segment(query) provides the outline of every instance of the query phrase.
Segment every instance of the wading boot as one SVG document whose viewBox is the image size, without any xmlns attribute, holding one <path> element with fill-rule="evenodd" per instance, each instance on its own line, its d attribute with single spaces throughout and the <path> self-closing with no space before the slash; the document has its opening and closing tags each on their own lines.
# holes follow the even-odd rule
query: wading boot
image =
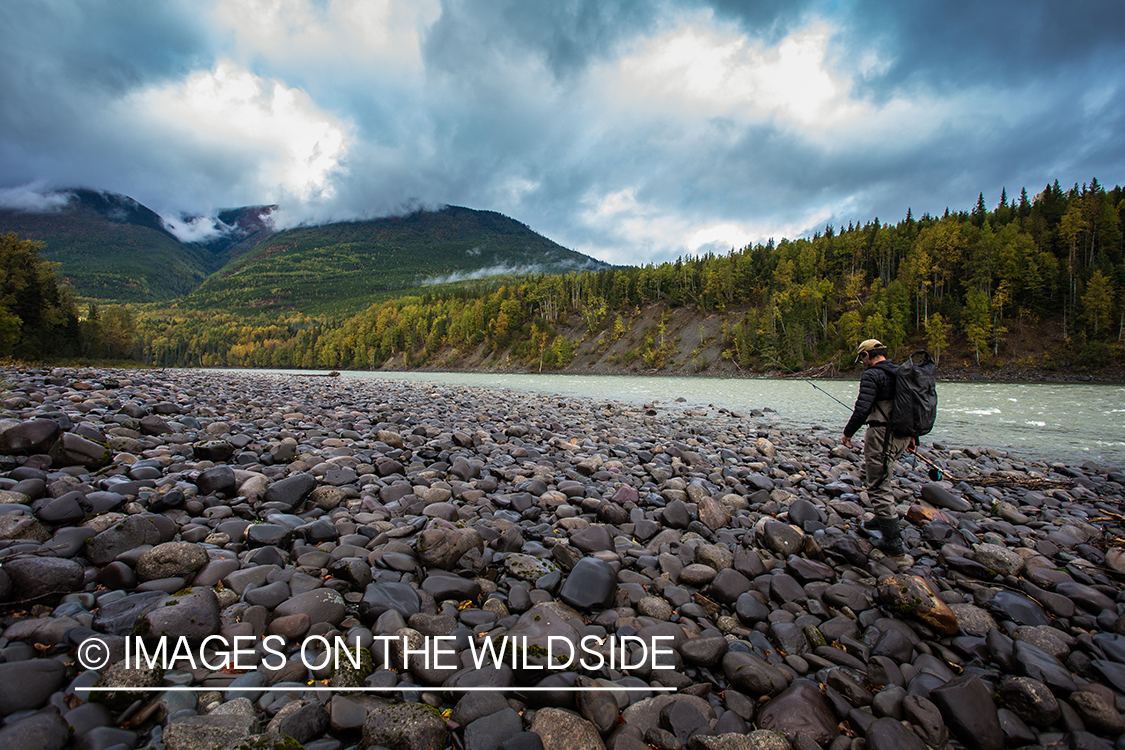
<svg viewBox="0 0 1125 750">
<path fill-rule="evenodd" d="M 898 518 L 894 517 L 877 517 L 878 528 L 882 538 L 874 545 L 886 555 L 893 558 L 902 556 L 906 553 L 903 547 Z"/>
</svg>

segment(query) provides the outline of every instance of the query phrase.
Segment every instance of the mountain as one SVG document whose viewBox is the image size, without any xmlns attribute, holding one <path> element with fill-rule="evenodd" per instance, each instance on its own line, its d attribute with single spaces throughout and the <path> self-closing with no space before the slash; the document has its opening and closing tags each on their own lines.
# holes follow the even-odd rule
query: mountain
<svg viewBox="0 0 1125 750">
<path fill-rule="evenodd" d="M 127 196 L 84 189 L 72 189 L 51 194 L 53 209 L 37 212 L 0 207 L 0 233 L 14 232 L 22 238 L 45 242 L 41 255 L 47 260 L 58 263 L 57 276 L 71 285 L 78 296 L 124 302 L 148 302 L 179 297 L 195 289 L 212 270 L 208 250 L 195 245 L 186 245 L 169 232 L 160 216 Z"/>
<path fill-rule="evenodd" d="M 183 307 L 234 311 L 297 310 L 304 312 L 355 312 L 390 293 L 473 278 L 515 274 L 552 273 L 609 268 L 607 264 L 563 247 L 529 229 L 526 225 L 495 212 L 449 206 L 437 211 L 416 211 L 406 216 L 296 228 L 272 234 L 205 281 L 200 288 L 181 302 Z"/>
<path fill-rule="evenodd" d="M 277 205 L 258 205 L 220 210 L 215 217 L 183 216 L 180 222 L 165 222 L 166 226 L 170 225 L 182 242 L 197 245 L 206 250 L 213 260 L 213 270 L 220 268 L 232 259 L 252 248 L 259 242 L 269 237 L 275 231 L 271 217 Z"/>
<path fill-rule="evenodd" d="M 275 232 L 270 218 L 277 206 L 252 206 L 222 210 L 214 217 L 192 216 L 165 219 L 126 195 L 83 189 L 69 189 L 44 196 L 50 209 L 0 208 L 0 231 L 44 242 L 43 257 L 59 264 L 57 274 L 74 288 L 78 296 L 106 302 L 175 302 L 185 308 L 236 311 L 295 310 L 305 312 L 357 312 L 378 297 L 428 285 L 506 274 L 554 273 L 607 268 L 606 264 L 558 245 L 517 221 L 494 212 L 449 206 L 437 211 L 416 211 L 405 216 L 301 227 Z"/>
</svg>

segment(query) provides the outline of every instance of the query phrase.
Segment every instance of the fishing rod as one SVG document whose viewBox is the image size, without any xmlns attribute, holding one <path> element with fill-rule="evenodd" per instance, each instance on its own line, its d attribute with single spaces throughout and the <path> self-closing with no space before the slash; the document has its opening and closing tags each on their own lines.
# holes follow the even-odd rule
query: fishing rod
<svg viewBox="0 0 1125 750">
<path fill-rule="evenodd" d="M 810 379 L 803 376 L 799 373 L 760 349 L 752 348 L 765 358 L 808 383 L 816 390 L 824 394 L 851 413 L 852 409 L 834 396 L 818 386 Z M 928 475 L 931 481 L 940 481 L 944 476 L 944 472 L 939 466 L 916 451 L 908 448 L 907 453 L 921 460 L 930 467 Z"/>
<path fill-rule="evenodd" d="M 767 359 L 798 377 L 809 384 L 816 390 L 827 396 L 850 412 L 853 409 L 828 392 L 817 385 L 810 379 L 801 375 L 800 373 L 794 370 L 760 349 L 754 348 L 754 351 L 756 351 Z"/>
</svg>

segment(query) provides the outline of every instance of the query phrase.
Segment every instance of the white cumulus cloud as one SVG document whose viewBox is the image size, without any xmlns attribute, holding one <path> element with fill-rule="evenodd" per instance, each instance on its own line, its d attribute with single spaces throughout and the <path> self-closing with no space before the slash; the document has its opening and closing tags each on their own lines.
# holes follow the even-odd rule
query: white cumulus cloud
<svg viewBox="0 0 1125 750">
<path fill-rule="evenodd" d="M 116 105 L 148 138 L 160 138 L 187 150 L 205 153 L 209 162 L 225 159 L 245 170 L 247 180 L 260 191 L 259 204 L 287 194 L 303 201 L 318 197 L 331 197 L 334 189 L 331 176 L 341 168 L 341 161 L 347 153 L 350 124 L 322 110 L 307 93 L 277 80 L 263 78 L 228 61 L 217 64 L 213 69 L 195 72 L 178 81 L 145 87 L 131 93 Z"/>
</svg>

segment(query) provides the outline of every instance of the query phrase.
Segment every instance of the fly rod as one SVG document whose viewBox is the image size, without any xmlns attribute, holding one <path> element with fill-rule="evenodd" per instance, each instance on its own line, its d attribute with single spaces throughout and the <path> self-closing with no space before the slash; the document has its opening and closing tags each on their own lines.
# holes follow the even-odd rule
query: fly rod
<svg viewBox="0 0 1125 750">
<path fill-rule="evenodd" d="M 824 394 L 847 410 L 851 411 L 851 407 L 848 406 L 831 394 L 817 385 L 810 379 L 801 375 L 800 373 L 782 363 L 775 358 L 759 349 L 754 350 L 775 364 L 801 379 L 809 384 L 816 390 Z"/>
<path fill-rule="evenodd" d="M 757 352 L 775 364 L 808 383 L 816 390 L 824 394 L 850 412 L 852 408 L 848 406 L 831 394 L 821 388 L 808 378 L 803 376 L 799 373 L 765 352 L 755 348 Z M 933 462 L 914 450 L 908 448 L 907 452 L 920 459 L 931 468 L 927 475 L 933 481 L 940 481 L 944 476 L 943 470 Z"/>
</svg>

